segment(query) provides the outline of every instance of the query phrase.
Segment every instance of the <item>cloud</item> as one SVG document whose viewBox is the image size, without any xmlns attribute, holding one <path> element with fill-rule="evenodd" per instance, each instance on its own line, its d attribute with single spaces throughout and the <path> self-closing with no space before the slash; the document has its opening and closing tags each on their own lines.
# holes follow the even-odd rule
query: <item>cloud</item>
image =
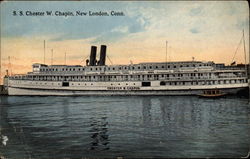
<svg viewBox="0 0 250 159">
<path fill-rule="evenodd" d="M 128 30 L 128 26 L 119 26 L 117 27 L 112 29 L 111 32 L 116 32 L 127 33 L 129 29 Z"/>
<path fill-rule="evenodd" d="M 113 42 L 119 39 L 120 39 L 126 35 L 126 33 L 120 32 L 110 32 L 106 33 L 101 34 L 103 35 L 98 36 L 91 41 L 92 44 L 99 43 L 108 43 Z"/>
<path fill-rule="evenodd" d="M 192 8 L 189 13 L 190 16 L 193 16 L 200 15 L 202 11 L 202 7 L 195 7 L 197 8 Z"/>
<path fill-rule="evenodd" d="M 162 47 L 164 53 L 164 44 L 166 40 L 177 48 L 181 45 L 187 48 L 191 46 L 190 50 L 196 48 L 202 52 L 208 47 L 217 47 L 217 45 L 226 45 L 234 43 L 240 35 L 243 28 L 246 30 L 246 37 L 249 33 L 248 27 L 249 15 L 247 3 L 235 2 L 216 2 L 212 1 L 200 2 L 196 1 L 192 2 L 187 1 L 175 2 L 170 1 L 166 2 L 162 1 L 152 2 L 148 1 L 144 2 L 130 2 L 73 2 L 69 3 L 65 2 L 60 3 L 54 2 L 45 2 L 33 3 L 29 2 L 19 3 L 9 3 L 9 6 L 0 11 L 7 14 L 1 14 L 3 22 L 2 34 L 4 38 L 16 37 L 23 38 L 23 37 L 30 38 L 39 37 L 41 42 L 45 38 L 50 40 L 51 43 L 58 43 L 58 47 L 65 42 L 61 47 L 68 47 L 66 41 L 72 40 L 72 44 L 77 40 L 81 41 L 80 46 L 84 43 L 90 45 L 94 43 L 109 44 L 114 44 L 123 48 L 128 47 L 131 53 L 134 49 L 145 52 L 148 49 L 153 49 L 152 53 L 156 47 Z M 41 11 L 46 10 L 75 11 L 75 10 L 86 11 L 90 10 L 95 11 L 109 11 L 113 10 L 118 11 L 123 11 L 126 16 L 118 17 L 71 17 L 67 18 L 61 17 L 15 17 L 10 14 L 14 9 L 31 10 Z M 121 43 L 127 43 L 132 42 L 125 46 L 119 44 Z M 56 10 L 54 6 L 57 6 Z"/>
<path fill-rule="evenodd" d="M 129 16 L 130 10 L 126 7 L 131 3 L 125 2 L 121 2 L 117 3 L 113 2 L 98 2 L 98 4 L 89 2 L 75 3 L 74 2 L 70 3 L 65 2 L 61 3 L 38 2 L 38 3 L 25 2 L 21 3 L 18 2 L 14 3 L 9 2 L 4 5 L 2 12 L 4 12 L 3 22 L 2 37 L 17 37 L 42 36 L 48 36 L 52 37 L 49 41 L 60 41 L 74 39 L 86 39 L 98 37 L 99 40 L 104 38 L 109 35 L 113 35 L 114 37 L 110 38 L 115 40 L 120 37 L 121 38 L 129 34 L 133 33 L 142 32 L 148 24 L 144 18 L 139 15 L 135 16 Z M 97 17 L 83 16 L 85 17 L 74 16 L 66 18 L 63 15 L 62 17 L 56 16 L 13 16 L 12 13 L 14 11 L 18 12 L 21 11 L 25 13 L 27 11 L 58 11 L 70 11 L 74 12 L 79 10 L 82 11 L 102 11 L 106 12 L 115 11 L 123 11 L 126 16 L 116 17 L 109 16 L 107 17 Z M 117 29 L 117 26 L 123 26 L 129 30 L 123 30 L 123 33 L 110 33 L 111 30 Z M 53 4 L 57 6 L 55 10 Z M 103 35 L 105 37 L 100 37 Z"/>
<path fill-rule="evenodd" d="M 244 30 L 242 29 L 249 27 L 249 20 L 245 19 L 246 20 L 237 20 L 237 23 L 235 25 L 236 28 L 240 30 Z"/>
<path fill-rule="evenodd" d="M 97 36 L 95 36 L 91 43 L 100 43 L 115 42 L 120 39 L 120 40 L 124 38 L 124 37 L 128 37 L 129 35 L 137 33 L 146 31 L 147 27 L 149 23 L 142 17 L 129 17 L 125 19 L 126 20 L 122 22 L 119 24 L 121 25 L 115 26 L 110 30 L 106 31 L 102 33 Z"/>
<path fill-rule="evenodd" d="M 198 29 L 199 28 L 191 28 L 190 31 L 191 33 L 196 34 L 200 32 Z"/>
</svg>

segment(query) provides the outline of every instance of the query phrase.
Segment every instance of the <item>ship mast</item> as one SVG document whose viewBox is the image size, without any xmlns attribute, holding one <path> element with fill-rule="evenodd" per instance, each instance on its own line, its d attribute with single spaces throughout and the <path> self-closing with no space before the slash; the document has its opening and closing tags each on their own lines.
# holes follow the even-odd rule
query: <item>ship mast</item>
<svg viewBox="0 0 250 159">
<path fill-rule="evenodd" d="M 2 68 L 1 64 L 2 66 L 1 59 L 1 50 L 0 53 L 0 86 L 2 82 L 2 75 L 1 70 L 2 72 Z M 1 45 L 1 44 L 0 43 L 0 45 Z"/>
<path fill-rule="evenodd" d="M 10 56 L 8 56 L 8 62 L 9 60 L 8 67 L 10 75 L 11 76 L 12 75 L 12 71 L 11 66 Z"/>
<path fill-rule="evenodd" d="M 65 66 L 66 64 L 66 53 L 65 51 L 64 63 Z"/>
<path fill-rule="evenodd" d="M 51 49 L 51 65 L 53 65 L 53 49 Z"/>
<path fill-rule="evenodd" d="M 45 63 L 45 39 L 44 41 L 44 65 Z"/>
<path fill-rule="evenodd" d="M 167 57 L 168 45 L 168 41 L 166 41 L 166 64 L 167 62 Z"/>
<path fill-rule="evenodd" d="M 166 57 L 165 61 L 166 59 L 165 64 L 165 69 L 167 69 L 167 54 L 168 48 L 167 50 L 168 45 L 168 41 L 166 39 Z"/>
<path fill-rule="evenodd" d="M 245 62 L 245 66 L 246 76 L 248 80 L 247 64 L 246 61 L 246 52 L 245 43 L 244 32 L 244 28 L 243 30 L 243 44 L 244 48 Z"/>
</svg>

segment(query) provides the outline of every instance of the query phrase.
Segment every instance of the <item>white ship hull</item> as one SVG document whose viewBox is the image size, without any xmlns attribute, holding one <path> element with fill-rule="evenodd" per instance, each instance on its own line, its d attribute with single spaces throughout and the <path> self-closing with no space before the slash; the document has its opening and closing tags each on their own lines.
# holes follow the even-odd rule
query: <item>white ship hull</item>
<svg viewBox="0 0 250 159">
<path fill-rule="evenodd" d="M 50 95 L 65 95 L 63 96 L 72 95 L 70 96 L 79 95 L 195 95 L 202 94 L 204 90 L 208 90 L 217 89 L 221 90 L 227 94 L 235 94 L 240 91 L 248 87 L 247 83 L 226 84 L 208 85 L 186 86 L 160 86 L 157 84 L 161 81 L 152 81 L 152 86 L 146 87 L 140 86 L 141 82 L 118 82 L 112 82 L 113 87 L 110 86 L 111 82 L 101 82 L 89 83 L 86 87 L 84 82 L 70 82 L 71 86 L 65 87 L 61 86 L 61 82 L 50 82 L 46 81 L 38 83 L 39 85 L 32 84 L 32 81 L 27 81 L 9 80 L 8 93 L 10 95 L 41 95 L 45 96 Z"/>
<path fill-rule="evenodd" d="M 91 90 L 87 91 L 83 91 L 63 90 L 54 90 L 34 89 L 16 88 L 9 88 L 8 91 L 9 95 L 15 95 L 42 96 L 49 96 L 53 95 L 58 96 L 70 96 L 89 95 L 113 96 L 118 95 L 197 95 L 202 94 L 203 90 L 164 90 L 144 91 L 97 91 Z M 228 94 L 236 94 L 240 91 L 245 89 L 247 88 L 229 88 L 225 89 L 219 89 Z"/>
</svg>

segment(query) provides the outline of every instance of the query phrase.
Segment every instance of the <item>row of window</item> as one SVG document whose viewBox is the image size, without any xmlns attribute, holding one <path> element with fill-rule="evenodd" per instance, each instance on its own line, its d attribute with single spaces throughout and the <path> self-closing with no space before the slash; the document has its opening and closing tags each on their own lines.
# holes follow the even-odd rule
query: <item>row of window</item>
<svg viewBox="0 0 250 159">
<path fill-rule="evenodd" d="M 61 83 L 54 83 L 40 82 L 32 82 L 29 84 L 42 85 L 53 85 L 51 86 L 61 85 Z M 91 85 L 92 87 L 93 83 L 71 83 L 70 85 L 73 86 L 79 86 L 83 85 L 86 86 Z M 116 85 L 120 86 L 121 84 L 122 83 L 118 83 L 114 84 L 116 83 L 111 83 L 110 86 L 114 86 Z M 69 83 L 70 82 L 63 82 L 62 85 L 65 86 L 69 86 Z M 14 83 L 18 84 L 21 84 L 21 81 L 17 81 Z M 130 83 L 125 83 L 126 86 L 128 86 L 129 84 Z M 130 85 L 133 85 L 135 86 L 136 84 L 134 83 Z M 30 83 L 25 83 L 28 84 Z"/>
<path fill-rule="evenodd" d="M 83 84 L 79 83 L 71 83 L 71 86 L 76 86 L 85 85 L 85 86 L 89 85 L 93 85 L 93 83 L 83 83 L 85 84 L 81 83 Z M 122 84 L 120 83 L 112 83 L 109 85 L 113 86 L 118 85 L 119 86 Z M 130 85 L 128 84 L 130 83 L 125 83 L 126 86 Z M 133 85 L 136 85 L 134 82 Z"/>
<path fill-rule="evenodd" d="M 161 81 L 160 84 L 161 86 L 170 85 L 207 85 L 222 84 L 230 84 L 243 83 L 247 81 L 243 79 L 239 79 L 241 80 L 226 80 L 210 81 L 200 81 L 190 82 L 186 81 L 176 82 L 169 82 Z"/>
<path fill-rule="evenodd" d="M 167 65 L 167 68 L 166 65 L 157 66 L 159 65 L 153 66 L 140 66 L 134 67 L 136 66 L 128 67 L 129 66 L 121 67 L 122 66 L 118 67 L 90 67 L 89 70 L 92 71 L 97 71 L 106 70 L 104 71 L 109 70 L 109 71 L 112 70 L 123 70 L 121 69 L 125 70 L 146 69 L 158 69 L 163 68 L 161 69 L 170 68 L 176 68 L 180 67 L 178 68 L 187 67 L 195 67 L 200 66 L 198 67 L 205 66 L 211 66 L 211 64 L 202 64 L 196 65 L 194 64 L 190 65 L 192 64 L 188 65 L 190 64 L 186 65 L 178 65 L 180 66 L 172 65 Z M 46 71 L 85 71 L 85 68 L 81 67 L 82 68 L 60 68 L 62 69 L 56 68 L 41 68 L 41 70 L 39 70 L 43 72 Z"/>
<path fill-rule="evenodd" d="M 184 78 L 189 79 L 204 79 L 210 77 L 211 77 L 215 74 L 209 73 L 203 73 L 205 74 L 199 73 L 188 73 L 182 74 L 178 73 L 178 74 L 160 74 L 135 75 L 102 75 L 82 76 L 34 76 L 30 75 L 26 76 L 15 76 L 10 79 L 20 79 L 39 80 L 92 80 L 96 81 L 101 80 L 99 81 L 108 80 L 131 80 L 135 79 L 140 80 L 156 80 L 165 78 L 166 79 L 173 79 L 173 80 L 177 78 L 178 79 Z M 242 75 L 238 76 L 235 75 L 235 77 L 243 77 Z M 218 78 L 222 78 L 221 76 L 216 77 Z M 223 76 L 223 78 L 227 78 L 226 76 Z"/>
<path fill-rule="evenodd" d="M 79 69 L 73 68 L 64 68 L 60 69 L 56 68 L 42 68 L 39 70 L 43 72 L 44 71 L 83 71 L 86 69 L 82 68 L 77 68 Z"/>
<path fill-rule="evenodd" d="M 182 81 L 176 82 L 175 80 L 174 82 L 162 81 L 160 82 L 160 86 L 171 85 L 206 85 L 223 84 L 228 84 L 243 83 L 247 81 L 243 79 L 239 79 L 241 80 L 227 80 L 209 81 L 194 81 L 196 82 Z M 60 86 L 61 84 L 62 83 L 58 83 L 36 82 L 31 82 L 31 84 L 40 85 L 52 85 L 56 86 L 56 85 Z M 93 85 L 93 83 L 71 83 L 71 86 L 78 86 L 85 85 L 83 86 Z M 151 86 L 151 82 L 142 82 L 142 86 Z M 110 83 L 110 86 L 119 86 L 123 83 Z M 62 86 L 69 86 L 69 82 L 63 82 Z M 16 84 L 21 84 L 21 81 L 16 81 Z M 129 86 L 129 83 L 125 83 L 126 86 Z M 136 86 L 136 83 L 131 84 L 133 85 Z"/>
</svg>

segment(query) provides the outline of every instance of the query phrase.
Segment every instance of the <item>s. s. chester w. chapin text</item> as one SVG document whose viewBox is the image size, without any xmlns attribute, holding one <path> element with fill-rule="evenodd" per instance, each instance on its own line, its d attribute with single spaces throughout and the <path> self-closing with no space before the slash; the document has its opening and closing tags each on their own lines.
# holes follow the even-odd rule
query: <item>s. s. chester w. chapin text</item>
<svg viewBox="0 0 250 159">
<path fill-rule="evenodd" d="M 125 13 L 122 11 L 89 11 L 56 11 L 28 11 L 30 10 L 24 11 L 14 10 L 12 14 L 14 16 L 57 16 L 64 17 L 81 16 L 125 16 Z"/>
</svg>

